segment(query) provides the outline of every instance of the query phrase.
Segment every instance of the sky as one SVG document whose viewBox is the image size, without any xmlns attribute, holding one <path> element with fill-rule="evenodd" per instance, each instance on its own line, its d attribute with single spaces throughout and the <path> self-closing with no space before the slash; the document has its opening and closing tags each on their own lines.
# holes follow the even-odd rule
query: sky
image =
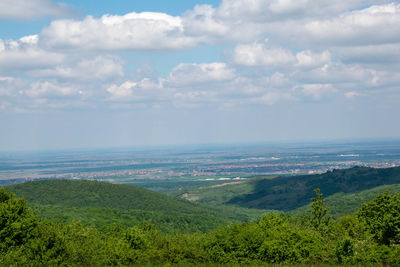
<svg viewBox="0 0 400 267">
<path fill-rule="evenodd" d="M 368 138 L 400 138 L 400 1 L 368 0 L 200 0 L 171 1 L 159 0 L 135 1 L 113 0 L 64 1 L 42 0 L 0 0 L 0 151 L 119 147 L 168 145 L 330 140 Z"/>
</svg>

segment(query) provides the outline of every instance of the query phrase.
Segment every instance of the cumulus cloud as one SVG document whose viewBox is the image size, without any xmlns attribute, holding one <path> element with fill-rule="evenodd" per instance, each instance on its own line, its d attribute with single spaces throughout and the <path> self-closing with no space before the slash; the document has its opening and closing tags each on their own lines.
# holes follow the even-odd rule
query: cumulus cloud
<svg viewBox="0 0 400 267">
<path fill-rule="evenodd" d="M 400 42 L 399 26 L 400 18 L 400 4 L 396 3 L 387 3 L 389 4 L 375 5 L 335 14 L 329 17 L 324 17 L 318 18 L 308 17 L 301 20 L 292 19 L 287 21 L 278 21 L 271 23 L 266 26 L 266 31 L 278 42 L 290 43 L 291 45 L 296 47 L 319 48 L 327 47 L 332 48 L 338 47 L 361 46 L 391 44 Z"/>
<path fill-rule="evenodd" d="M 151 102 L 164 101 L 168 96 L 168 89 L 164 88 L 161 80 L 154 80 L 147 78 L 145 78 L 139 81 L 126 81 L 119 85 L 115 84 L 112 85 L 107 88 L 107 92 L 109 93 L 109 99 L 112 101 L 120 101 L 124 102 L 129 101 L 142 101 L 147 102 L 150 98 Z"/>
<path fill-rule="evenodd" d="M 35 68 L 39 67 L 52 66 L 60 63 L 64 60 L 64 55 L 59 53 L 48 51 L 37 46 L 38 36 L 36 35 L 29 35 L 31 36 L 26 36 L 16 41 L 12 40 L 8 40 L 4 41 L 0 40 L 0 72 L 6 72 L 16 70 L 23 70 Z"/>
<path fill-rule="evenodd" d="M 260 38 L 266 32 L 265 25 L 261 23 L 256 23 L 249 20 L 238 20 L 238 18 L 228 18 L 219 16 L 218 10 L 209 5 L 197 5 L 194 9 L 186 12 L 182 17 L 185 35 L 194 37 L 197 43 L 216 44 L 238 42 L 248 42 Z"/>
<path fill-rule="evenodd" d="M 186 33 L 190 35 L 197 36 L 206 36 L 207 38 L 218 37 L 223 36 L 230 32 L 230 26 L 223 21 L 216 18 L 216 9 L 209 5 L 196 5 L 193 10 L 187 11 L 183 16 L 183 20 Z"/>
<path fill-rule="evenodd" d="M 316 68 L 320 66 L 322 66 L 331 62 L 331 56 L 329 51 L 324 51 L 320 53 L 315 53 L 309 50 L 305 50 L 307 51 L 302 51 L 296 54 L 296 58 L 297 62 L 295 66 L 297 67 L 304 68 Z"/>
<path fill-rule="evenodd" d="M 12 110 L 16 112 L 29 112 L 33 110 L 41 110 L 49 108 L 60 108 L 68 106 L 76 106 L 84 96 L 84 93 L 75 85 L 64 83 L 60 83 L 56 81 L 37 81 L 31 82 L 12 77 L 0 77 L 0 102 L 3 106 L 2 110 Z"/>
<path fill-rule="evenodd" d="M 358 8 L 367 5 L 383 3 L 387 1 L 377 0 L 359 0 L 337 1 L 321 0 L 317 1 L 305 0 L 223 0 L 217 11 L 218 16 L 222 18 L 229 19 L 263 22 L 294 20 L 292 19 L 300 20 L 306 18 L 324 17 L 334 15 L 352 9 Z"/>
<path fill-rule="evenodd" d="M 291 50 L 278 47 L 269 46 L 268 43 L 255 43 L 251 44 L 242 44 L 236 46 L 233 53 L 232 60 L 235 64 L 251 67 L 264 67 L 276 69 L 287 68 L 308 68 L 306 69 L 314 68 L 325 65 L 331 61 L 331 56 L 329 51 L 317 52 L 313 52 L 309 50 L 301 51 L 295 54 Z"/>
<path fill-rule="evenodd" d="M 99 18 L 88 16 L 82 19 L 62 19 L 53 21 L 39 33 L 22 37 L 17 40 L 0 40 L 0 93 L 8 104 L 2 109 L 9 108 L 12 96 L 49 106 L 53 103 L 59 104 L 63 97 L 82 103 L 82 99 L 95 105 L 101 103 L 159 105 L 166 103 L 182 106 L 196 106 L 206 104 L 229 106 L 248 104 L 270 105 L 283 101 L 317 101 L 331 99 L 331 96 L 356 99 L 359 95 L 367 96 L 369 91 L 390 89 L 395 94 L 400 78 L 398 74 L 400 59 L 400 4 L 384 1 L 350 0 L 346 1 L 274 0 L 223 0 L 219 6 L 198 5 L 179 16 L 156 12 L 128 13 L 124 15 L 105 15 Z M 224 44 L 228 51 L 220 62 L 206 63 L 201 62 L 176 64 L 166 75 L 157 77 L 153 69 L 143 68 L 131 73 L 132 66 L 149 62 L 136 62 L 135 56 L 123 57 L 131 51 L 154 53 L 195 49 L 198 44 L 218 46 Z M 17 83 L 18 77 L 27 82 Z M 208 56 L 205 61 L 210 62 Z"/>
<path fill-rule="evenodd" d="M 164 13 L 154 12 L 130 13 L 123 15 L 105 15 L 100 18 L 88 16 L 82 20 L 58 20 L 54 21 L 40 33 L 41 46 L 53 49 L 65 48 L 83 50 L 104 50 L 108 51 L 123 50 L 146 51 L 159 51 L 176 50 L 192 48 L 199 44 L 244 43 L 253 42 L 262 38 L 267 34 L 285 40 L 290 40 L 293 44 L 300 43 L 304 45 L 345 45 L 351 43 L 373 44 L 398 41 L 399 4 L 393 4 L 377 5 L 358 10 L 372 1 L 360 0 L 340 1 L 278 0 L 223 0 L 219 7 L 215 8 L 209 5 L 199 5 L 179 16 L 172 16 Z M 375 32 L 377 36 L 370 36 L 371 31 Z M 386 1 L 373 1 L 372 3 L 380 3 Z M 354 7 L 355 11 L 345 12 Z"/>
<path fill-rule="evenodd" d="M 14 19 L 19 20 L 36 19 L 44 17 L 63 17 L 72 15 L 72 10 L 65 4 L 61 3 L 57 3 L 53 1 L 49 0 L 2 0 L 0 3 L 0 19 Z"/>
<path fill-rule="evenodd" d="M 57 83 L 46 81 L 42 81 L 44 82 L 37 82 L 33 83 L 29 89 L 25 91 L 25 94 L 33 98 L 41 96 L 51 97 L 66 96 L 71 96 L 77 94 L 79 94 L 79 91 L 74 88 L 70 86 L 57 84 Z"/>
<path fill-rule="evenodd" d="M 159 78 L 156 80 L 146 78 L 139 81 L 126 81 L 120 84 L 114 84 L 107 88 L 110 97 L 110 101 L 124 102 L 131 101 L 153 102 L 158 103 L 166 102 L 181 107 L 197 107 L 200 105 L 212 104 L 224 106 L 230 106 L 254 103 L 263 104 L 272 104 L 278 101 L 285 101 L 290 99 L 291 97 L 287 89 L 294 85 L 281 73 L 275 73 L 268 77 L 254 78 L 240 75 L 228 67 L 225 63 L 216 62 L 207 64 L 180 64 L 174 68 L 166 78 Z"/>
<path fill-rule="evenodd" d="M 310 42 L 317 42 L 322 44 L 335 45 L 370 45 L 377 44 L 396 43 L 400 42 L 400 29 L 398 26 L 400 23 L 400 4 L 391 3 L 386 5 L 376 5 L 360 10 L 345 13 L 331 19 L 325 20 L 316 20 L 308 23 L 304 26 L 306 37 L 311 38 Z"/>
<path fill-rule="evenodd" d="M 86 80 L 90 81 L 95 80 L 104 80 L 113 79 L 117 77 L 122 77 L 124 73 L 123 68 L 123 62 L 119 58 L 111 56 L 98 56 L 94 58 L 82 59 L 72 63 L 72 65 L 58 65 L 53 68 L 37 69 L 29 72 L 30 75 L 34 77 L 49 78 L 55 78 L 71 80 L 73 79 L 82 80 Z"/>
<path fill-rule="evenodd" d="M 184 35 L 184 31 L 181 18 L 172 16 L 162 13 L 149 12 L 137 13 L 133 12 L 123 16 L 113 15 L 105 15 L 98 19 L 88 15 L 84 20 L 58 20 L 54 21 L 46 28 L 40 34 L 42 45 L 51 48 L 64 48 L 90 50 L 142 50 L 147 51 L 179 49 L 191 47 L 197 42 L 192 38 Z"/>
<path fill-rule="evenodd" d="M 296 59 L 292 52 L 286 49 L 280 48 L 269 48 L 262 44 L 258 43 L 247 45 L 239 45 L 235 47 L 233 58 L 233 62 L 240 65 L 249 66 L 260 66 L 277 67 L 290 65 L 295 63 Z"/>
<path fill-rule="evenodd" d="M 294 73 L 292 78 L 299 82 L 304 83 L 320 83 L 343 84 L 347 84 L 351 83 L 356 84 L 361 84 L 365 85 L 367 83 L 371 84 L 375 84 L 377 79 L 376 73 L 373 69 L 364 68 L 358 65 L 347 65 L 340 63 L 332 63 L 330 64 L 326 64 L 321 67 L 310 70 L 303 71 L 299 71 Z"/>
<path fill-rule="evenodd" d="M 224 63 L 216 62 L 218 63 L 200 64 L 180 64 L 174 68 L 172 70 L 168 78 L 168 82 L 175 86 L 190 85 L 210 83 L 224 81 L 232 79 L 235 77 L 234 70 L 230 68 Z"/>
</svg>

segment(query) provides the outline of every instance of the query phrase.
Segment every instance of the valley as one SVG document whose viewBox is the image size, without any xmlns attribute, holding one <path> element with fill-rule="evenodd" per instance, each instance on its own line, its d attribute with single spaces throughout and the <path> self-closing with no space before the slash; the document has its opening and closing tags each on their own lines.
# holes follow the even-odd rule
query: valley
<svg viewBox="0 0 400 267">
<path fill-rule="evenodd" d="M 234 181 L 242 181 L 250 178 L 262 176 L 283 176 L 322 173 L 336 169 L 350 168 L 354 166 L 381 168 L 400 166 L 400 141 L 373 141 L 294 143 L 238 145 L 216 145 L 146 148 L 87 150 L 20 152 L 0 153 L 0 185 L 4 185 L 26 181 L 46 179 L 54 179 L 95 180 L 121 184 L 131 184 L 157 191 L 171 190 L 193 186 L 209 185 Z"/>
<path fill-rule="evenodd" d="M 228 264 L 301 263 L 306 264 L 383 263 L 395 264 L 399 262 L 398 237 L 396 225 L 400 225 L 397 215 L 400 198 L 400 144 L 395 142 L 387 143 L 362 143 L 300 144 L 243 146 L 193 147 L 90 151 L 67 151 L 11 153 L 2 152 L 0 158 L 0 210 L 1 216 L 0 241 L 7 246 L 0 250 L 0 264 L 54 263 L 58 264 L 91 265 L 172 264 Z"/>
</svg>

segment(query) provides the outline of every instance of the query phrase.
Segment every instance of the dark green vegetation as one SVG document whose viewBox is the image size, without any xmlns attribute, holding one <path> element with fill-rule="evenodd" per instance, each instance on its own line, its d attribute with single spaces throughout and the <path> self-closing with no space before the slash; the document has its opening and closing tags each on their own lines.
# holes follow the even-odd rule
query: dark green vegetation
<svg viewBox="0 0 400 267">
<path fill-rule="evenodd" d="M 261 214 L 248 212 L 244 209 L 228 208 L 218 208 L 210 209 L 188 201 L 172 198 L 163 194 L 133 186 L 112 184 L 94 181 L 50 180 L 45 180 L 12 185 L 7 187 L 19 197 L 24 197 L 36 213 L 53 221 L 62 222 L 80 221 L 86 225 L 93 225 L 99 227 L 113 223 L 121 224 L 125 227 L 137 225 L 144 221 L 156 224 L 161 230 L 171 232 L 205 232 L 235 221 L 247 221 Z"/>
<path fill-rule="evenodd" d="M 400 167 L 393 168 L 377 169 L 362 167 L 355 167 L 350 169 L 336 170 L 318 175 L 307 175 L 286 177 L 282 177 L 275 179 L 263 179 L 258 181 L 255 185 L 252 193 L 232 198 L 228 203 L 252 208 L 271 209 L 287 211 L 295 209 L 307 204 L 312 196 L 312 192 L 314 188 L 320 188 L 325 195 L 329 196 L 339 192 L 350 193 L 369 189 L 383 185 L 400 184 Z"/>
<path fill-rule="evenodd" d="M 350 169 L 336 170 L 321 174 L 281 177 L 263 177 L 235 182 L 231 182 L 220 185 L 203 186 L 171 191 L 168 194 L 205 204 L 220 205 L 226 205 L 256 209 L 267 210 L 291 211 L 306 206 L 313 194 L 314 188 L 320 188 L 326 197 L 328 202 L 332 207 L 334 217 L 354 212 L 358 209 L 362 202 L 372 199 L 375 195 L 388 189 L 394 192 L 399 192 L 399 187 L 395 185 L 400 183 L 400 167 L 392 168 L 378 169 L 363 167 L 355 167 Z"/>
<path fill-rule="evenodd" d="M 160 232 L 154 224 L 144 222 L 139 226 L 125 228 L 114 224 L 100 229 L 74 222 L 68 223 L 50 223 L 36 216 L 29 208 L 23 199 L 16 198 L 13 194 L 0 187 L 0 265 L 67 265 L 92 266 L 144 264 L 226 264 L 238 263 L 257 264 L 265 263 L 340 264 L 382 264 L 396 266 L 400 265 L 400 194 L 394 195 L 387 193 L 381 194 L 369 202 L 363 204 L 355 214 L 345 216 L 335 221 L 329 215 L 329 210 L 320 192 L 316 190 L 308 212 L 299 216 L 280 214 L 269 214 L 253 222 L 234 224 L 222 227 L 207 233 L 179 234 L 169 234 Z"/>
</svg>

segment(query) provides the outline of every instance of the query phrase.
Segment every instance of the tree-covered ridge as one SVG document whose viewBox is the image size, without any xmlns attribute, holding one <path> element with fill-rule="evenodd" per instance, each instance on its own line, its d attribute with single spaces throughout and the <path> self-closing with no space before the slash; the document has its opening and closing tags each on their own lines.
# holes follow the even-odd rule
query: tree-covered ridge
<svg viewBox="0 0 400 267">
<path fill-rule="evenodd" d="M 43 180 L 12 185 L 7 188 L 19 197 L 24 197 L 28 202 L 35 213 L 54 222 L 65 222 L 80 221 L 85 225 L 92 225 L 99 227 L 114 223 L 127 227 L 138 225 L 144 221 L 152 222 L 165 232 L 205 232 L 236 221 L 246 221 L 247 217 L 229 210 L 214 210 L 185 200 L 175 199 L 160 193 L 129 185 L 120 185 L 95 181 L 75 180 Z"/>
<path fill-rule="evenodd" d="M 320 188 L 326 197 L 340 192 L 347 193 L 356 192 L 377 187 L 383 185 L 400 184 L 400 167 L 379 169 L 363 167 L 355 167 L 350 169 L 334 170 L 323 174 L 280 177 L 273 179 L 260 179 L 255 182 L 251 193 L 234 197 L 226 203 L 250 208 L 269 209 L 287 211 L 293 210 L 307 204 L 312 196 L 313 188 Z"/>
<path fill-rule="evenodd" d="M 269 214 L 251 223 L 232 224 L 204 234 L 166 234 L 159 231 L 155 225 L 145 222 L 140 226 L 135 226 L 128 229 L 113 225 L 99 229 L 92 227 L 85 227 L 78 223 L 64 224 L 50 224 L 36 217 L 28 208 L 25 201 L 0 187 L 0 265 L 67 265 L 92 266 L 146 264 L 208 264 L 212 263 L 223 264 L 239 263 L 256 264 L 267 263 L 342 264 L 346 263 L 367 265 L 372 263 L 396 266 L 400 265 L 400 194 L 394 195 L 387 193 L 381 194 L 371 201 L 363 204 L 357 213 L 345 216 L 338 220 L 330 219 L 329 210 L 319 190 L 315 190 L 315 195 L 309 208 L 309 212 L 299 216 L 280 214 Z"/>
<path fill-rule="evenodd" d="M 73 207 L 94 207 L 120 209 L 131 209 L 153 211 L 165 211 L 186 213 L 192 213 L 193 209 L 206 212 L 197 205 L 186 201 L 176 200 L 165 195 L 142 188 L 128 185 L 114 184 L 96 181 L 80 180 L 42 180 L 16 184 L 6 187 L 17 195 L 32 203 L 44 205 L 59 205 Z"/>
</svg>

